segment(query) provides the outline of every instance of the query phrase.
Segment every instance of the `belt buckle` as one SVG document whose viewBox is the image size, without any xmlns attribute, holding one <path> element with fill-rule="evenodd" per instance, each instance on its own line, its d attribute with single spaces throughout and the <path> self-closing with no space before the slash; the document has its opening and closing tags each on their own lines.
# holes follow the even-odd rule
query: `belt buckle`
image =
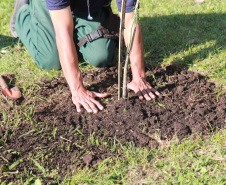
<svg viewBox="0 0 226 185">
<path fill-rule="evenodd" d="M 91 33 L 86 36 L 88 36 L 88 40 L 91 41 L 96 39 L 102 36 L 101 32 L 100 34 L 99 31 L 100 30 L 95 30 L 97 31 L 91 32 Z"/>
</svg>

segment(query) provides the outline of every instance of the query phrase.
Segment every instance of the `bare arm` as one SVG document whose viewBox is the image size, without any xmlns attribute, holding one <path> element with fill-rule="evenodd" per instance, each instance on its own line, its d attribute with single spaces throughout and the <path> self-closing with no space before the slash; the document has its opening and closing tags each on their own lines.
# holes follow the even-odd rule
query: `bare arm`
<svg viewBox="0 0 226 185">
<path fill-rule="evenodd" d="M 70 7 L 68 7 L 63 9 L 50 11 L 50 14 L 56 35 L 56 41 L 60 60 L 63 71 L 70 88 L 72 95 L 72 99 L 75 105 L 78 112 L 80 112 L 82 105 L 88 112 L 92 112 L 94 113 L 98 112 L 98 109 L 102 110 L 103 106 L 93 98 L 98 97 L 105 97 L 108 95 L 107 93 L 103 94 L 98 93 L 89 91 L 87 91 L 84 87 L 80 70 L 79 70 L 77 53 L 75 45 L 73 39 L 73 20 Z"/>
<path fill-rule="evenodd" d="M 146 81 L 144 65 L 144 59 L 143 42 L 142 37 L 140 24 L 138 24 L 135 35 L 134 40 L 133 46 L 130 57 L 132 73 L 133 77 L 132 81 L 127 85 L 127 88 L 133 90 L 138 96 L 141 99 L 145 98 L 146 100 L 150 100 L 155 98 L 155 95 L 160 95 L 160 93 L 150 86 L 150 84 Z M 130 27 L 134 13 L 133 12 L 131 13 L 126 13 L 125 18 L 125 26 L 124 37 L 126 45 L 127 45 L 129 41 L 129 37 Z"/>
</svg>

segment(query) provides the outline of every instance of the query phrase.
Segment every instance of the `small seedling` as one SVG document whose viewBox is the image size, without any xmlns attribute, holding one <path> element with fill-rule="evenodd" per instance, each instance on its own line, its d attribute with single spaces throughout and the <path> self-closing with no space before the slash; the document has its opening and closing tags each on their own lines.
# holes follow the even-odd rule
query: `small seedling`
<svg viewBox="0 0 226 185">
<path fill-rule="evenodd" d="M 129 42 L 127 46 L 126 57 L 124 68 L 123 83 L 123 94 L 122 96 L 125 100 L 127 97 L 127 87 L 128 71 L 128 65 L 130 54 L 132 50 L 134 38 L 135 37 L 136 29 L 137 28 L 139 15 L 138 10 L 139 0 L 137 0 L 134 12 L 134 14 L 132 22 L 130 29 L 129 37 L 129 39 L 130 37 Z"/>
<path fill-rule="evenodd" d="M 122 96 L 125 100 L 127 97 L 127 78 L 128 74 L 127 73 L 128 69 L 128 65 L 130 54 L 132 50 L 133 43 L 136 31 L 136 28 L 138 24 L 138 16 L 139 18 L 138 10 L 139 0 L 137 0 L 134 12 L 134 14 L 130 29 L 129 38 L 129 42 L 127 45 L 126 58 L 124 67 L 123 84 L 123 91 Z M 122 65 L 122 59 L 123 41 L 124 28 L 125 20 L 125 16 L 126 0 L 123 0 L 122 2 L 121 15 L 121 19 L 119 35 L 119 46 L 118 65 L 118 99 L 120 99 L 121 95 L 121 89 Z"/>
<path fill-rule="evenodd" d="M 57 128 L 58 127 L 54 128 L 52 134 L 54 139 L 55 139 Z"/>
<path fill-rule="evenodd" d="M 162 104 L 158 102 L 158 104 L 159 106 L 164 108 L 165 110 L 165 105 Z"/>
<path fill-rule="evenodd" d="M 210 128 L 213 133 L 214 130 L 211 124 L 207 118 L 206 117 L 207 122 L 210 127 Z"/>
<path fill-rule="evenodd" d="M 123 43 L 124 27 L 125 17 L 126 1 L 127 0 L 122 0 L 121 10 L 121 14 L 120 16 L 121 20 L 120 22 L 119 39 L 119 46 L 118 63 L 118 99 L 120 99 L 121 95 L 121 84 L 122 68 L 122 57 Z"/>
<path fill-rule="evenodd" d="M 83 133 L 77 128 L 75 130 L 84 137 L 85 137 Z"/>
<path fill-rule="evenodd" d="M 141 126 L 143 126 L 142 133 L 144 133 L 146 129 L 146 124 L 144 123 L 140 123 Z"/>
</svg>

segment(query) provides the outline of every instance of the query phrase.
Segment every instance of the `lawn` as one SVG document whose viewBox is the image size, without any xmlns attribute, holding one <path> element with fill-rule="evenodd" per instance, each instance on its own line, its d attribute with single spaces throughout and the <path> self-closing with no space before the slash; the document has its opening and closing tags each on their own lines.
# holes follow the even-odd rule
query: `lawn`
<svg viewBox="0 0 226 185">
<path fill-rule="evenodd" d="M 23 93 L 23 99 L 16 101 L 9 100 L 0 94 L 0 184 L 7 184 L 127 184 L 226 184 L 226 132 L 224 128 L 226 121 L 226 101 L 225 97 L 226 71 L 226 2 L 222 0 L 206 0 L 201 4 L 191 0 L 183 1 L 169 0 L 142 0 L 140 6 L 140 19 L 144 43 L 144 55 L 147 66 L 147 75 L 150 82 L 168 96 L 170 93 L 169 99 L 161 99 L 148 103 L 140 103 L 131 95 L 130 100 L 119 102 L 115 99 L 115 90 L 117 86 L 108 85 L 108 79 L 113 83 L 115 73 L 108 69 L 98 69 L 80 62 L 80 68 L 87 86 L 91 90 L 101 90 L 101 84 L 109 91 L 113 93 L 112 97 L 102 101 L 106 106 L 104 112 L 95 116 L 85 113 L 77 114 L 71 100 L 68 88 L 64 80 L 62 71 L 48 71 L 37 68 L 25 47 L 19 40 L 11 37 L 9 29 L 9 21 L 13 11 L 14 0 L 0 0 L 0 74 L 9 74 L 9 83 L 17 85 Z M 144 119 L 131 127 L 149 141 L 147 142 L 129 134 L 122 124 L 132 120 L 133 112 L 140 113 L 140 109 L 136 109 L 136 105 L 144 109 L 142 115 Z M 117 120 L 117 127 L 127 134 L 118 137 L 103 130 L 107 130 L 112 121 Z M 124 113 L 118 117 L 128 116 L 118 120 L 111 114 L 117 109 Z M 175 120 L 188 126 L 179 130 Z M 193 101 L 187 106 L 185 97 L 194 97 Z M 118 12 L 114 1 L 112 5 L 114 12 Z M 174 114 L 172 107 L 178 107 L 178 111 Z M 191 122 L 195 120 L 192 127 L 186 122 Z M 171 77 L 174 81 L 172 86 L 169 82 Z M 95 127 L 97 119 L 97 131 L 90 126 Z M 101 76 L 101 72 L 107 75 L 107 77 Z M 170 132 L 162 133 L 169 128 Z M 98 81 L 99 77 L 106 81 Z M 135 119 L 140 120 L 139 114 Z M 186 78 L 180 80 L 181 75 Z M 152 124 L 152 117 L 156 118 Z M 182 85 L 184 90 L 179 90 Z M 193 88 L 196 83 L 197 89 Z M 168 115 L 172 111 L 172 116 Z"/>
</svg>

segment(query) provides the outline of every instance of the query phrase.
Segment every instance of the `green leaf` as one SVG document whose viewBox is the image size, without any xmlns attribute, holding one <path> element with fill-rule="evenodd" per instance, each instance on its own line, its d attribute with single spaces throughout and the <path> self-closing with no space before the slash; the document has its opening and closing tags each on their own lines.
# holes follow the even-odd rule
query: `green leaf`
<svg viewBox="0 0 226 185">
<path fill-rule="evenodd" d="M 31 179 L 27 179 L 27 181 L 23 184 L 26 185 L 35 185 L 34 182 L 34 177 L 29 178 Z"/>
<path fill-rule="evenodd" d="M 203 174 L 207 173 L 208 170 L 204 167 L 201 168 L 201 173 Z"/>
<path fill-rule="evenodd" d="M 165 105 L 164 105 L 160 103 L 158 103 L 159 106 L 165 108 Z"/>
<path fill-rule="evenodd" d="M 35 180 L 35 185 L 42 185 L 40 180 L 38 179 Z"/>
<path fill-rule="evenodd" d="M 2 112 L 4 123 L 6 123 L 8 118 L 7 119 L 7 114 L 5 108 L 2 108 Z"/>
<path fill-rule="evenodd" d="M 8 172 L 10 170 L 4 166 L 3 166 L 0 168 L 4 171 L 2 172 Z"/>
</svg>

